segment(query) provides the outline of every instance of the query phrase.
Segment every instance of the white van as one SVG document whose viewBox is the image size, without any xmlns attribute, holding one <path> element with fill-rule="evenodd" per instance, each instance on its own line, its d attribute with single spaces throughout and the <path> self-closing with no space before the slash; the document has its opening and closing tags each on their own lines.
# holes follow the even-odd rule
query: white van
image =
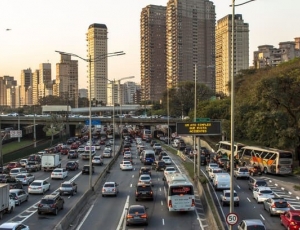
<svg viewBox="0 0 300 230">
<path fill-rule="evenodd" d="M 219 173 L 215 174 L 215 175 L 213 179 L 213 185 L 215 189 L 215 190 L 219 190 L 230 189 L 230 182 L 231 178 L 229 174 L 227 173 Z"/>
</svg>

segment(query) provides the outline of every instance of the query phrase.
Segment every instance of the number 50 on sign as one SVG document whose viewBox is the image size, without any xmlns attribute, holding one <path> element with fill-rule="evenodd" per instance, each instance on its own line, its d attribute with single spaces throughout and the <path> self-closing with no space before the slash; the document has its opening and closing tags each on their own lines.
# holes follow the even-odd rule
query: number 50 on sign
<svg viewBox="0 0 300 230">
<path fill-rule="evenodd" d="M 227 224 L 231 225 L 235 225 L 238 221 L 238 217 L 236 213 L 230 213 L 226 216 L 226 220 Z"/>
</svg>

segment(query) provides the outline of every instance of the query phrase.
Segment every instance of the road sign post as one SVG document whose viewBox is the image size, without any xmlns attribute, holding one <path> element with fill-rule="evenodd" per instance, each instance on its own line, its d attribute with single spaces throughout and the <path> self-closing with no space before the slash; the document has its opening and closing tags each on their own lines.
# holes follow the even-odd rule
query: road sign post
<svg viewBox="0 0 300 230">
<path fill-rule="evenodd" d="M 228 215 L 227 213 L 226 220 L 227 224 L 231 225 L 235 225 L 238 221 L 238 215 L 235 213 L 229 213 Z"/>
</svg>

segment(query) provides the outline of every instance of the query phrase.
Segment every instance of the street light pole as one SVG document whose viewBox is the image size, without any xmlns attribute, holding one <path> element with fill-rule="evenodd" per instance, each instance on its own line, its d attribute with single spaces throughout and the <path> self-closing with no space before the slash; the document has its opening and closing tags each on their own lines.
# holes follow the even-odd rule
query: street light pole
<svg viewBox="0 0 300 230">
<path fill-rule="evenodd" d="M 89 150 L 89 187 L 93 192 L 94 190 L 94 188 L 92 182 L 92 148 L 91 150 L 92 144 L 92 130 L 91 125 L 92 127 L 91 110 L 91 66 L 92 62 L 96 62 L 106 58 L 109 57 L 124 55 L 125 53 L 122 51 L 115 52 L 111 53 L 106 53 L 102 55 L 96 57 L 92 59 L 91 55 L 89 55 L 89 58 L 84 58 L 76 54 L 64 52 L 62 51 L 54 51 L 60 54 L 72 56 L 79 58 L 89 63 L 89 143 L 90 141 Z"/>
<path fill-rule="evenodd" d="M 194 122 L 196 122 L 196 102 L 197 92 L 196 94 L 197 88 L 197 67 L 195 63 L 194 76 L 195 74 L 194 81 Z M 196 148 L 196 135 L 193 135 L 194 151 L 193 150 L 194 157 L 193 155 L 194 167 L 194 179 L 196 175 L 196 154 L 194 153 L 197 153 Z"/>
<path fill-rule="evenodd" d="M 113 128 L 113 156 L 115 156 L 115 103 L 114 96 L 115 82 L 115 78 L 112 82 L 111 80 L 112 88 L 112 96 L 113 112 L 113 125 L 112 130 Z"/>
</svg>

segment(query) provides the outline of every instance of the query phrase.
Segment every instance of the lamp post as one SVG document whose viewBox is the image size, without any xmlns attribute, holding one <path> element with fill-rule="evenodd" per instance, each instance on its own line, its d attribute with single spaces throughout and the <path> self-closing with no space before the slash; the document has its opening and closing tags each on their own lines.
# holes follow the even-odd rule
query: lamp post
<svg viewBox="0 0 300 230">
<path fill-rule="evenodd" d="M 231 44 L 231 146 L 230 167 L 230 173 L 231 177 L 230 184 L 230 213 L 234 213 L 234 182 L 233 178 L 234 168 L 234 116 L 235 96 L 235 84 L 234 77 L 235 57 L 235 41 L 234 43 L 235 37 L 235 7 L 238 6 L 246 4 L 256 0 L 250 0 L 240 4 L 235 5 L 235 0 L 232 0 L 232 4 L 229 6 L 232 7 L 232 16 L 231 21 L 232 19 Z M 229 229 L 232 230 L 234 226 L 230 225 Z"/>
<path fill-rule="evenodd" d="M 172 81 L 170 78 L 167 82 L 167 130 L 168 128 L 167 132 L 168 138 L 167 136 L 168 140 L 168 147 L 170 144 L 170 132 L 169 134 L 170 128 L 170 104 L 169 100 L 170 100 L 169 90 L 170 86 L 169 88 L 169 83 L 172 83 Z"/>
<path fill-rule="evenodd" d="M 92 154 L 91 150 L 92 144 L 92 130 L 91 125 L 92 127 L 92 121 L 91 116 L 92 118 L 91 109 L 91 63 L 93 62 L 97 62 L 108 57 L 118 56 L 126 54 L 122 51 L 121 51 L 110 53 L 106 53 L 102 55 L 96 56 L 98 57 L 92 58 L 90 54 L 89 57 L 90 58 L 84 58 L 78 55 L 61 51 L 54 51 L 60 54 L 72 56 L 79 58 L 89 63 L 89 143 L 90 141 L 89 150 L 89 167 L 90 165 L 89 172 L 89 187 L 93 192 L 94 190 L 92 183 Z"/>
</svg>

